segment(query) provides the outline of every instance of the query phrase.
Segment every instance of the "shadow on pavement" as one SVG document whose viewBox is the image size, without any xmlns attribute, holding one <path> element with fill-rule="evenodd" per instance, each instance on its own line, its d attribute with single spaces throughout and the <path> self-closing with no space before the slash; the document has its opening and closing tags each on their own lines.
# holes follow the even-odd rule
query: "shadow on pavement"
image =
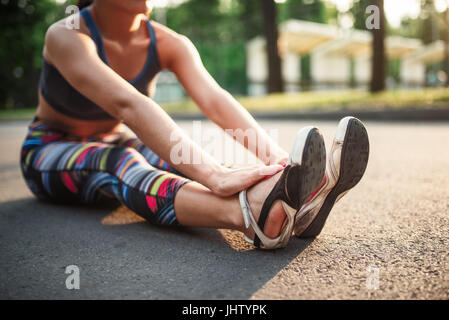
<svg viewBox="0 0 449 320">
<path fill-rule="evenodd" d="M 255 250 L 245 244 L 241 235 L 235 231 L 195 228 L 154 226 L 122 206 L 118 207 L 113 203 L 99 207 L 66 206 L 37 201 L 33 197 L 19 200 L 0 203 L 0 239 L 1 247 L 0 298 L 44 298 L 94 298 L 107 299 L 111 298 L 150 299 L 248 299 L 304 250 L 312 242 L 293 238 L 287 248 L 274 251 Z M 80 290 L 68 290 L 65 286 L 66 277 L 65 268 L 68 264 L 80 267 Z"/>
</svg>

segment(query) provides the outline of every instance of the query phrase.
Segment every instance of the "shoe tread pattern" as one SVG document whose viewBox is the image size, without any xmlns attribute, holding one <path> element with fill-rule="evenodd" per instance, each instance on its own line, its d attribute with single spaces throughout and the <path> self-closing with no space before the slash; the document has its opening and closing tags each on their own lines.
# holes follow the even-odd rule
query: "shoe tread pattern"
<svg viewBox="0 0 449 320">
<path fill-rule="evenodd" d="M 369 156 L 369 141 L 366 129 L 360 120 L 354 118 L 350 120 L 343 144 L 343 148 L 341 158 L 339 178 L 335 186 L 325 199 L 324 203 L 319 212 L 312 222 L 303 233 L 298 236 L 301 238 L 307 238 L 316 237 L 321 231 L 331 210 L 339 195 L 355 186 L 361 179 L 366 169 Z"/>
<path fill-rule="evenodd" d="M 325 171 L 326 159 L 325 145 L 322 135 L 318 129 L 314 128 L 309 134 L 307 138 L 304 146 L 301 164 L 292 164 L 286 167 L 281 177 L 276 184 L 272 191 L 268 196 L 262 207 L 258 223 L 259 228 L 263 230 L 269 211 L 275 200 L 280 200 L 284 201 L 290 206 L 298 211 L 304 202 L 317 187 L 321 181 Z M 260 247 L 260 239 L 255 234 L 254 243 L 256 247 Z"/>
</svg>

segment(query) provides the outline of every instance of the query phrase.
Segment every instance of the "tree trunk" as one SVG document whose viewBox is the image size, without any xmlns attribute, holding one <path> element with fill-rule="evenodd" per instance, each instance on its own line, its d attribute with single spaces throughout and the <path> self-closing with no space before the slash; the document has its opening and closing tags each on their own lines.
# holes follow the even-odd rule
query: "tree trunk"
<svg viewBox="0 0 449 320">
<path fill-rule="evenodd" d="M 276 19 L 277 21 L 277 16 L 276 5 L 274 0 L 263 0 L 263 4 L 262 8 L 264 21 L 264 28 L 266 40 L 266 44 L 268 60 L 268 79 L 267 88 L 269 93 L 279 92 L 283 92 L 283 83 L 281 69 L 281 62 L 280 57 L 278 51 L 278 33 Z"/>
<path fill-rule="evenodd" d="M 385 90 L 386 61 L 385 44 L 385 25 L 384 4 L 384 0 L 372 0 L 372 3 L 378 7 L 379 9 L 380 28 L 372 30 L 373 34 L 372 51 L 372 77 L 371 81 L 370 90 L 373 93 L 379 92 Z"/>
<path fill-rule="evenodd" d="M 443 35 L 444 33 L 444 59 L 443 66 L 446 77 L 445 86 L 449 88 L 449 8 L 443 13 L 444 21 L 444 25 L 445 29 Z"/>
</svg>

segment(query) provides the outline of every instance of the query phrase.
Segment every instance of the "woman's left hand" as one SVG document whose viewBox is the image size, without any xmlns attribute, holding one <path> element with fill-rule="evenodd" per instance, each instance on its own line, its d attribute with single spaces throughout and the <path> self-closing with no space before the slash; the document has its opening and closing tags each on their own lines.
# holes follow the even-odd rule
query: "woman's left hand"
<svg viewBox="0 0 449 320">
<path fill-rule="evenodd" d="M 288 155 L 287 157 L 283 157 L 278 159 L 276 162 L 276 164 L 278 164 L 285 167 L 287 165 L 288 159 Z"/>
<path fill-rule="evenodd" d="M 278 164 L 266 166 L 264 165 L 258 165 L 233 169 L 223 167 L 220 171 L 212 175 L 208 184 L 209 189 L 217 195 L 225 197 L 233 195 L 250 187 L 268 176 L 271 176 L 283 170 L 284 166 Z"/>
</svg>

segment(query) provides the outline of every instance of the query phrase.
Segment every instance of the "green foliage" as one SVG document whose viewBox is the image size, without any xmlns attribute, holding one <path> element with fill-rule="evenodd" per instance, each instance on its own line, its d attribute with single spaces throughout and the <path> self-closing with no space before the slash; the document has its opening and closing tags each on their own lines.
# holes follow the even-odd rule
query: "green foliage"
<svg viewBox="0 0 449 320">
<path fill-rule="evenodd" d="M 327 24 L 333 25 L 337 25 L 338 14 L 339 14 L 337 7 L 333 4 L 328 2 L 325 2 L 325 20 Z"/>
<path fill-rule="evenodd" d="M 370 0 L 355 0 L 352 7 L 351 6 L 350 13 L 352 14 L 354 22 L 353 27 L 356 29 L 362 30 L 366 30 L 366 26 L 365 23 L 368 16 L 366 12 L 366 8 L 370 5 L 372 4 Z"/>
<path fill-rule="evenodd" d="M 425 9 L 425 12 L 421 19 L 420 37 L 424 44 L 429 44 L 436 40 L 437 36 L 435 31 L 438 26 L 435 24 L 437 23 L 431 15 L 430 11 L 434 11 L 434 0 L 422 0 L 422 9 Z"/>
<path fill-rule="evenodd" d="M 198 43 L 197 48 L 205 64 L 207 70 L 222 87 L 235 94 L 246 94 L 247 81 L 246 78 L 246 56 L 244 44 L 243 42 L 237 42 L 233 43 L 222 43 L 218 44 L 206 43 Z"/>
<path fill-rule="evenodd" d="M 45 33 L 49 25 L 63 15 L 59 5 L 50 0 L 11 1 L 2 1 L 0 4 L 0 28 L 2 31 L 2 37 L 0 37 L 0 108 L 18 108 L 27 106 L 35 105 L 37 101 L 37 95 L 36 95 L 42 59 L 42 52 Z"/>
<path fill-rule="evenodd" d="M 301 70 L 300 68 L 301 77 L 301 81 L 302 89 L 307 91 L 312 83 L 311 66 L 311 58 L 310 54 L 308 54 L 301 57 L 300 60 Z"/>
<path fill-rule="evenodd" d="M 177 7 L 167 9 L 167 26 L 176 31 L 188 37 L 196 46 L 206 68 L 220 85 L 234 94 L 246 94 L 246 56 L 244 44 L 246 40 L 258 34 L 261 20 L 259 11 L 255 12 L 252 10 L 258 10 L 259 1 L 243 1 L 231 0 L 227 1 L 213 0 L 190 0 Z M 246 24 L 243 17 L 248 19 Z"/>
<path fill-rule="evenodd" d="M 211 21 L 215 21 L 218 25 L 222 22 L 220 17 L 219 4 L 218 0 L 192 0 L 186 2 L 175 8 L 169 9 L 167 12 L 167 25 L 176 31 L 186 35 L 193 41 L 213 38 L 217 36 L 217 30 L 208 26 L 204 22 Z"/>
<path fill-rule="evenodd" d="M 245 40 L 253 39 L 256 36 L 263 34 L 263 20 L 262 15 L 261 0 L 246 0 L 244 1 L 238 1 L 239 8 L 237 17 L 239 24 L 243 26 L 240 32 Z"/>
<path fill-rule="evenodd" d="M 281 5 L 282 16 L 280 16 L 280 20 L 295 19 L 303 20 L 320 23 L 326 23 L 327 21 L 326 6 L 323 0 L 289 0 L 285 2 L 285 5 Z"/>
<path fill-rule="evenodd" d="M 396 83 L 400 83 L 401 79 L 400 74 L 400 69 L 401 63 L 399 59 L 392 59 L 388 61 L 387 68 L 387 75 L 393 79 Z"/>
<path fill-rule="evenodd" d="M 396 29 L 391 32 L 395 35 L 403 36 L 404 37 L 417 38 L 421 38 L 423 26 L 422 19 L 418 18 L 414 19 L 409 17 L 405 17 L 407 18 L 402 19 L 400 27 Z"/>
</svg>

